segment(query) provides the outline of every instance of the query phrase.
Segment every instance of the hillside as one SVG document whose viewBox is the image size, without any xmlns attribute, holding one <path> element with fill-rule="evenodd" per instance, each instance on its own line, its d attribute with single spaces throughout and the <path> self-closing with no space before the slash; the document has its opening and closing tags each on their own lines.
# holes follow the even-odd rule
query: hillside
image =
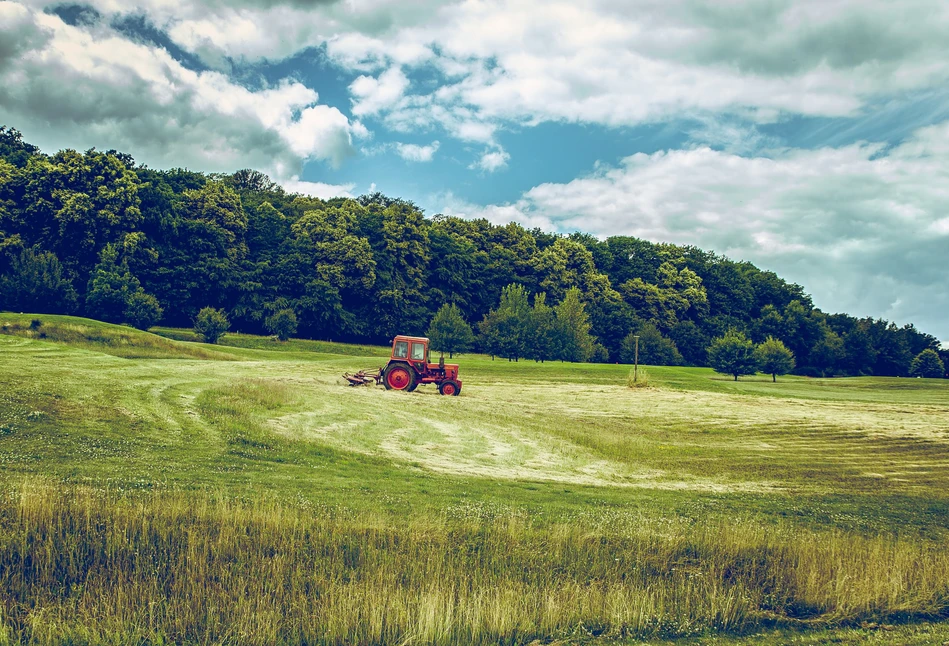
<svg viewBox="0 0 949 646">
<path fill-rule="evenodd" d="M 811 496 L 829 498 L 895 496 L 939 493 L 939 465 L 948 458 L 944 448 L 949 384 L 939 380 L 821 380 L 787 377 L 772 385 L 769 376 L 735 382 L 704 369 L 649 367 L 655 387 L 638 393 L 624 387 L 628 366 L 550 362 L 518 364 L 476 356 L 464 357 L 465 398 L 440 398 L 433 388 L 423 388 L 417 397 L 402 397 L 400 393 L 342 387 L 341 372 L 384 364 L 383 349 L 359 357 L 350 346 L 327 344 L 308 348 L 305 341 L 283 344 L 258 338 L 252 350 L 245 335 L 223 338 L 244 348 L 183 343 L 86 320 L 38 316 L 40 333 L 24 330 L 28 317 L 0 315 L 0 340 L 6 358 L 2 385 L 11 410 L 26 411 L 5 440 L 7 470 L 21 471 L 15 456 L 31 454 L 37 436 L 46 438 L 64 463 L 39 454 L 23 462 L 27 474 L 40 459 L 43 473 L 94 483 L 102 473 L 111 481 L 158 483 L 289 486 L 306 495 L 341 495 L 336 486 L 301 475 L 314 468 L 350 482 L 344 497 L 352 505 L 362 497 L 347 490 L 383 487 L 394 505 L 415 505 L 411 492 L 432 487 L 431 504 L 457 503 L 469 486 L 453 484 L 457 476 L 577 485 L 582 506 L 601 495 L 651 499 L 658 492 Z M 104 461 L 75 464 L 68 456 L 91 445 L 100 446 Z M 86 338 L 66 338 L 60 330 L 85 330 Z M 392 477 L 368 478 L 366 472 L 381 469 Z M 386 472 L 393 460 L 413 467 Z M 528 504 L 535 495 L 530 486 L 521 493 Z M 236 483 L 227 474 L 235 467 L 243 475 Z"/>
<path fill-rule="evenodd" d="M 217 346 L 181 342 L 84 319 L 0 314 L 0 485 L 8 494 L 0 498 L 0 644 L 5 630 L 38 643 L 123 641 L 205 643 L 239 638 L 244 643 L 400 643 L 408 638 L 443 643 L 529 642 L 534 639 L 646 638 L 655 640 L 753 632 L 768 626 L 781 628 L 733 643 L 774 643 L 793 638 L 841 642 L 869 638 L 879 624 L 945 617 L 949 611 L 949 562 L 944 551 L 949 500 L 949 381 L 883 378 L 829 379 L 752 377 L 737 382 L 702 368 L 648 367 L 650 387 L 629 389 L 625 365 L 511 362 L 471 354 L 459 358 L 466 387 L 461 397 L 441 397 L 430 386 L 411 393 L 345 386 L 340 372 L 384 363 L 385 349 L 229 335 Z M 943 630 L 942 624 L 909 624 L 891 629 L 908 643 L 925 643 Z M 827 627 L 830 632 L 798 633 L 804 625 Z M 27 557 L 36 567 L 10 567 Z"/>
<path fill-rule="evenodd" d="M 773 273 L 702 250 L 620 236 L 600 240 L 582 233 L 565 236 L 520 227 L 437 215 L 427 218 L 413 203 L 379 194 L 328 201 L 287 193 L 260 173 L 249 170 L 211 176 L 180 169 L 161 171 L 136 165 L 128 153 L 65 150 L 48 156 L 23 140 L 17 131 L 0 127 L 0 310 L 82 315 L 146 328 L 157 323 L 189 327 L 200 309 L 211 306 L 226 311 L 234 330 L 260 334 L 273 313 L 290 309 L 299 321 L 299 337 L 383 344 L 396 333 L 424 334 L 439 307 L 452 302 L 475 329 L 498 305 L 503 288 L 518 284 L 533 303 L 560 304 L 577 288 L 595 341 L 564 359 L 631 362 L 628 335 L 640 334 L 644 359 L 652 363 L 706 365 L 708 343 L 731 329 L 741 330 L 757 343 L 773 335 L 794 352 L 797 373 L 815 376 L 854 375 L 907 376 L 921 351 L 939 348 L 938 340 L 908 324 L 900 328 L 886 321 L 817 311 L 802 286 L 788 283 Z M 482 328 L 478 348 L 502 356 L 531 356 L 536 343 L 504 344 Z"/>
</svg>

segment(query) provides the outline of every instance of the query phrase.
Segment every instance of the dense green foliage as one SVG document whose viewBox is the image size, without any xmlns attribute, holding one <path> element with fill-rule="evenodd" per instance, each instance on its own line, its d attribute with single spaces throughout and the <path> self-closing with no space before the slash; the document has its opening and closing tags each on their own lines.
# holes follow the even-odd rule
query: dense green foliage
<svg viewBox="0 0 949 646">
<path fill-rule="evenodd" d="M 751 375 L 758 372 L 759 364 L 754 345 L 741 331 L 731 330 L 724 335 L 714 340 L 708 349 L 708 360 L 710 365 L 716 372 L 732 375 L 736 381 L 743 375 Z"/>
<path fill-rule="evenodd" d="M 647 323 L 636 332 L 631 332 L 623 341 L 621 349 L 620 360 L 624 363 L 634 363 L 637 358 L 637 348 L 636 337 L 638 337 L 638 360 L 640 364 L 671 366 L 681 365 L 685 362 L 674 341 L 662 335 L 653 324 Z"/>
<path fill-rule="evenodd" d="M 208 343 L 215 344 L 224 333 L 228 331 L 230 327 L 230 323 L 223 311 L 211 307 L 207 307 L 200 310 L 195 320 L 194 327 L 194 331 L 201 336 L 204 341 Z"/>
<path fill-rule="evenodd" d="M 937 352 L 930 349 L 925 349 L 914 358 L 911 365 L 911 376 L 930 378 L 940 378 L 945 376 L 945 368 L 944 363 Z"/>
<path fill-rule="evenodd" d="M 265 320 L 265 326 L 267 330 L 281 341 L 287 341 L 292 335 L 296 333 L 298 326 L 298 320 L 293 310 L 288 308 L 277 311 Z"/>
<path fill-rule="evenodd" d="M 146 330 L 157 324 L 161 319 L 163 311 L 160 305 L 155 297 L 139 289 L 129 297 L 124 317 L 126 322 L 130 325 L 141 330 Z"/>
<path fill-rule="evenodd" d="M 69 280 L 64 277 L 62 267 L 55 255 L 50 252 L 35 253 L 32 249 L 25 248 L 11 258 L 6 272 L 0 276 L 0 309 L 18 309 L 25 312 L 42 313 L 68 313 L 74 311 L 76 304 L 76 294 Z"/>
<path fill-rule="evenodd" d="M 463 352 L 471 349 L 475 341 L 475 336 L 470 326 L 465 320 L 460 310 L 456 304 L 452 303 L 443 305 L 434 316 L 427 332 L 433 351 L 448 352 L 451 359 L 455 352 Z"/>
<path fill-rule="evenodd" d="M 766 340 L 756 346 L 755 353 L 759 371 L 772 375 L 772 380 L 776 382 L 776 376 L 787 374 L 792 371 L 795 365 L 793 354 L 780 340 L 769 336 Z"/>
<path fill-rule="evenodd" d="M 453 303 L 467 322 L 484 322 L 476 348 L 510 358 L 625 361 L 624 340 L 633 330 L 670 341 L 688 365 L 706 365 L 708 343 L 734 327 L 759 344 L 770 336 L 783 342 L 796 358 L 796 372 L 809 375 L 909 375 L 913 358 L 925 349 L 939 350 L 937 339 L 908 325 L 901 327 L 884 320 L 820 312 L 800 285 L 789 284 L 773 273 L 693 247 L 652 243 L 625 235 L 600 240 L 583 233 L 561 236 L 523 227 L 438 215 L 428 218 L 411 202 L 378 194 L 325 200 L 287 193 L 259 172 L 244 169 L 229 175 L 209 175 L 178 169 L 160 171 L 140 166 L 126 153 L 66 150 L 48 156 L 23 140 L 16 130 L 2 128 L 0 142 L 0 308 L 15 311 L 75 312 L 131 324 L 127 310 L 138 289 L 158 299 L 163 324 L 187 326 L 204 306 L 222 309 L 238 330 L 260 333 L 273 313 L 288 308 L 297 316 L 299 337 L 385 343 L 396 333 L 423 335 L 441 306 Z M 503 289 L 518 285 L 517 303 L 500 304 Z M 670 361 L 670 343 L 661 340 L 662 361 Z M 50 294 L 39 303 L 34 293 Z"/>
</svg>

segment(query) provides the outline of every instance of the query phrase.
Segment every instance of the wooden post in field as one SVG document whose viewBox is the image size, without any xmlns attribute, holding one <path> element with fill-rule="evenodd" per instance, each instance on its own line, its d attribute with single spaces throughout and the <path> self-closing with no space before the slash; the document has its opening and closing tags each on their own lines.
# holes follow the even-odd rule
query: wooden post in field
<svg viewBox="0 0 949 646">
<path fill-rule="evenodd" d="M 639 338 L 641 338 L 638 335 L 634 336 L 635 341 L 634 364 L 634 383 L 638 382 L 638 354 Z"/>
</svg>

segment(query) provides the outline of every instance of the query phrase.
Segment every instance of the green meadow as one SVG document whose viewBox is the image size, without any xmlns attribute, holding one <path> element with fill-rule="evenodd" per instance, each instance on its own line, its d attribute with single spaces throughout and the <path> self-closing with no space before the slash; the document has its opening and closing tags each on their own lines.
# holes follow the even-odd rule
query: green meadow
<svg viewBox="0 0 949 646">
<path fill-rule="evenodd" d="M 648 367 L 649 388 L 627 388 L 629 366 L 500 360 L 478 355 L 457 356 L 464 385 L 461 397 L 441 397 L 431 385 L 409 393 L 346 386 L 340 373 L 384 365 L 389 349 L 228 334 L 216 345 L 200 344 L 190 331 L 156 328 L 157 335 L 73 317 L 0 314 L 0 644 L 437 644 L 604 643 L 699 644 L 942 643 L 949 638 L 949 380 L 870 378 L 820 379 L 760 375 L 736 381 L 707 369 Z"/>
</svg>

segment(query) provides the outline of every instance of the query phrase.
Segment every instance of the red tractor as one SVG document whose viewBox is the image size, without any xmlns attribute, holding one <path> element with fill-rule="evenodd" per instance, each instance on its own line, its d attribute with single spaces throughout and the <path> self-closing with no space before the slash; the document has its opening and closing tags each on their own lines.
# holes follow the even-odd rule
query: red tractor
<svg viewBox="0 0 949 646">
<path fill-rule="evenodd" d="M 441 395 L 457 396 L 461 393 L 462 383 L 458 376 L 458 365 L 444 363 L 444 356 L 440 357 L 438 363 L 430 363 L 429 339 L 421 337 L 397 336 L 393 340 L 389 363 L 375 374 L 366 374 L 364 370 L 351 375 L 347 373 L 343 375 L 352 386 L 367 385 L 373 382 L 385 385 L 386 389 L 413 391 L 421 384 L 436 384 Z"/>
</svg>

